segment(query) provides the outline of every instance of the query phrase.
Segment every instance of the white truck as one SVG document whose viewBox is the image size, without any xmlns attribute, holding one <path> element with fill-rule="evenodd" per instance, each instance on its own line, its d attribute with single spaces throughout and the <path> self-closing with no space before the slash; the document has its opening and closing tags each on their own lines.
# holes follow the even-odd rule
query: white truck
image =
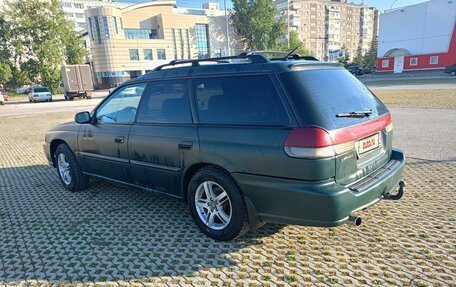
<svg viewBox="0 0 456 287">
<path fill-rule="evenodd" d="M 66 65 L 61 67 L 61 71 L 65 94 L 64 92 L 64 96 L 66 100 L 72 100 L 76 97 L 81 97 L 89 99 L 91 98 L 94 89 L 93 82 L 92 73 L 90 65 Z"/>
</svg>

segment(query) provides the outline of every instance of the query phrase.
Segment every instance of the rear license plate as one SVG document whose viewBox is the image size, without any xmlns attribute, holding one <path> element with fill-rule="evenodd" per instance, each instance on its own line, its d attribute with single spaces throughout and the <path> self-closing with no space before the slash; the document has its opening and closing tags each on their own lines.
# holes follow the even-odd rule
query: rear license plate
<svg viewBox="0 0 456 287">
<path fill-rule="evenodd" d="M 357 143 L 357 151 L 359 155 L 360 155 L 367 152 L 377 148 L 379 147 L 379 133 L 377 133 L 373 135 L 360 140 Z"/>
</svg>

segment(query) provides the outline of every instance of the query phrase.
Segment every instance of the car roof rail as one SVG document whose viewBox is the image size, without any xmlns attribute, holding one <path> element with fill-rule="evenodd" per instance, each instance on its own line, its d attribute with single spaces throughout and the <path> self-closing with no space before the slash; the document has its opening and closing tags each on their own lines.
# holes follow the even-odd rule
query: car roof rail
<svg viewBox="0 0 456 287">
<path fill-rule="evenodd" d="M 296 53 L 283 51 L 271 50 L 260 50 L 256 51 L 251 51 L 245 52 L 242 54 L 249 55 L 253 55 L 270 54 L 285 55 L 285 57 L 270 58 L 269 60 L 273 61 L 277 61 L 282 60 L 282 61 L 289 60 L 301 60 L 320 61 L 316 58 L 308 55 L 302 56 Z"/>
<path fill-rule="evenodd" d="M 261 55 L 255 54 L 251 54 L 241 53 L 240 55 L 236 56 L 217 57 L 213 58 L 196 59 L 184 60 L 173 60 L 168 63 L 158 66 L 151 71 L 157 71 L 161 70 L 165 67 L 178 65 L 183 64 L 192 64 L 192 66 L 199 66 L 203 62 L 226 63 L 230 63 L 229 59 L 230 60 L 241 59 L 248 59 L 252 63 L 261 63 L 270 62 L 267 58 Z"/>
</svg>

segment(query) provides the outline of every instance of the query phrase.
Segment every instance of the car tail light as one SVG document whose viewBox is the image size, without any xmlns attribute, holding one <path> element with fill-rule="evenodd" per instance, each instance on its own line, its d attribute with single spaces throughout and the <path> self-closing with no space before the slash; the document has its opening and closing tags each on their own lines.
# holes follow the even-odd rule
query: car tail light
<svg viewBox="0 0 456 287">
<path fill-rule="evenodd" d="M 284 145 L 285 151 L 289 157 L 310 158 L 323 158 L 334 157 L 334 156 L 348 151 L 354 149 L 354 141 L 347 142 L 339 144 L 333 144 L 333 141 L 329 132 L 317 127 L 297 127 L 291 132 L 286 139 Z"/>
<path fill-rule="evenodd" d="M 292 130 L 285 140 L 284 149 L 287 155 L 291 157 L 306 158 L 329 158 L 355 149 L 355 145 L 356 141 L 370 135 L 383 129 L 392 129 L 391 115 L 387 114 L 374 120 L 348 127 L 335 130 L 327 131 L 318 127 L 298 127 Z"/>
</svg>

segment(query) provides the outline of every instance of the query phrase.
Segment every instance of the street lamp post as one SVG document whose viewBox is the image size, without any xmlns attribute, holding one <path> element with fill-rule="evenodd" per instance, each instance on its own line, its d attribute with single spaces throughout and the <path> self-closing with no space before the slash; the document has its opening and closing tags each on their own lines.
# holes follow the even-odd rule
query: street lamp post
<svg viewBox="0 0 456 287">
<path fill-rule="evenodd" d="M 224 4 L 225 20 L 226 27 L 227 43 L 227 56 L 231 56 L 230 45 L 230 37 L 228 21 L 227 10 L 226 0 L 224 0 Z"/>
</svg>

